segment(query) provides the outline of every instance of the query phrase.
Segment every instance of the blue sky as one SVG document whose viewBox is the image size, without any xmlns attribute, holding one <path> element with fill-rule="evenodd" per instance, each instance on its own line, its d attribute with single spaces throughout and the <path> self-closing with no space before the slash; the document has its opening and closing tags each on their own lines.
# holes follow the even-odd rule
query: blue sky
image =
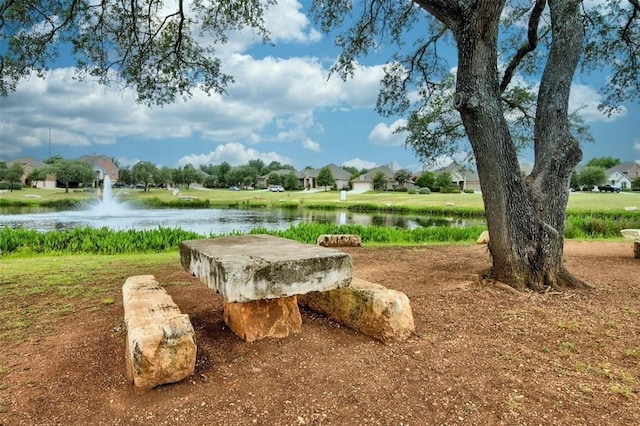
<svg viewBox="0 0 640 426">
<path fill-rule="evenodd" d="M 22 156 L 46 159 L 50 153 L 72 159 L 85 154 L 101 154 L 114 157 L 124 166 L 143 160 L 170 167 L 228 162 L 237 166 L 257 157 L 268 163 L 275 160 L 302 169 L 307 166 L 321 167 L 329 163 L 366 168 L 393 163 L 395 168 L 422 169 L 422 164 L 409 148 L 404 148 L 404 135 L 392 133 L 400 117 L 381 118 L 374 110 L 385 55 L 368 58 L 352 80 L 345 82 L 336 77 L 327 80 L 328 70 L 338 54 L 332 40 L 321 34 L 306 15 L 304 2 L 293 0 L 279 0 L 278 5 L 267 12 L 266 21 L 274 46 L 263 46 L 248 32 L 231 35 L 230 42 L 219 51 L 224 63 L 224 71 L 234 76 L 236 82 L 229 87 L 227 96 L 211 96 L 195 91 L 193 98 L 160 108 L 149 108 L 135 103 L 133 91 L 113 89 L 73 80 L 74 69 L 64 59 L 43 79 L 33 77 L 23 81 L 16 92 L 0 101 L 0 159 L 7 160 Z M 594 75 L 576 77 L 572 91 L 571 108 L 583 107 L 581 113 L 591 128 L 596 143 L 583 145 L 585 160 L 600 156 L 613 156 L 625 161 L 640 161 L 640 104 L 625 104 L 619 113 L 611 117 L 603 116 L 596 108 L 601 98 L 597 90 L 606 75 Z M 531 151 L 523 151 L 522 158 L 526 161 L 534 160 Z M 443 158 L 441 162 L 445 166 L 449 159 Z"/>
</svg>

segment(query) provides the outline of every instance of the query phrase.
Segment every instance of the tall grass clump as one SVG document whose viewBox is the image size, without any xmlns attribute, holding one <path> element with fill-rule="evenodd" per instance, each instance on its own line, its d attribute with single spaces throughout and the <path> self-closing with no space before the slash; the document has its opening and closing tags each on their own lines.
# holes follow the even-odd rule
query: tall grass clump
<svg viewBox="0 0 640 426">
<path fill-rule="evenodd" d="M 568 215 L 565 221 L 565 238 L 615 238 L 620 237 L 620 231 L 623 229 L 640 229 L 640 215 L 636 213 L 632 215 L 620 214 L 616 215 L 610 214 L 602 214 Z"/>
<path fill-rule="evenodd" d="M 385 227 L 354 225 L 341 225 L 314 223 L 301 223 L 284 230 L 268 230 L 264 228 L 256 228 L 249 232 L 253 234 L 268 234 L 298 241 L 311 244 L 316 243 L 317 237 L 323 234 L 354 234 L 359 236 L 364 244 L 420 244 L 432 242 L 451 242 L 474 241 L 485 228 L 484 226 L 475 226 L 464 228 L 444 227 L 405 229 Z"/>
<path fill-rule="evenodd" d="M 71 253 L 100 254 L 110 254 L 148 252 L 162 252 L 177 249 L 180 242 L 184 240 L 202 238 L 203 236 L 194 232 L 173 228 L 165 228 L 161 227 L 150 230 L 120 230 L 116 231 L 105 228 L 77 228 L 66 231 L 52 231 L 44 233 L 20 228 L 16 229 L 4 228 L 0 230 L 0 249 L 3 254 L 9 253 L 30 254 L 66 254 Z"/>
<path fill-rule="evenodd" d="M 159 208 L 210 208 L 210 203 L 209 199 L 192 199 L 190 198 L 182 199 L 162 200 L 156 197 L 149 198 L 140 200 L 142 204 L 148 207 Z"/>
</svg>

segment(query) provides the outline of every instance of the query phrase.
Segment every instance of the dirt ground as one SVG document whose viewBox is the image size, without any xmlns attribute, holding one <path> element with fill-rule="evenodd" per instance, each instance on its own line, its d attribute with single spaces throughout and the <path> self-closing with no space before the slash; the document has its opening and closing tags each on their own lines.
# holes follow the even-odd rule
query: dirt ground
<svg viewBox="0 0 640 426">
<path fill-rule="evenodd" d="M 354 258 L 354 276 L 405 292 L 411 301 L 417 334 L 405 342 L 385 345 L 306 310 L 301 334 L 246 344 L 230 332 L 223 322 L 221 298 L 184 272 L 178 263 L 153 272 L 161 283 L 190 280 L 193 284 L 167 287 L 174 300 L 190 317 L 197 334 L 198 352 L 195 374 L 179 383 L 163 386 L 139 396 L 125 377 L 123 317 L 121 300 L 102 310 L 84 310 L 59 318 L 58 334 L 3 347 L 0 356 L 0 425 L 305 425 L 640 425 L 640 259 L 634 259 L 631 243 L 569 241 L 566 245 L 566 263 L 571 271 L 597 287 L 592 291 L 544 294 L 515 294 L 479 285 L 475 274 L 490 264 L 485 246 L 434 246 L 343 249 Z"/>
</svg>

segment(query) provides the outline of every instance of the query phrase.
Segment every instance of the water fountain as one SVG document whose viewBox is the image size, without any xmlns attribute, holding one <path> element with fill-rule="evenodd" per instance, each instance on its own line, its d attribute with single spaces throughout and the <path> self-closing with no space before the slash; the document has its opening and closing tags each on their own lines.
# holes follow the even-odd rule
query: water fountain
<svg viewBox="0 0 640 426">
<path fill-rule="evenodd" d="M 131 212 L 126 203 L 118 201 L 116 197 L 113 196 L 113 192 L 111 180 L 109 176 L 105 176 L 103 182 L 102 198 L 99 202 L 93 205 L 90 211 L 94 213 L 110 216 L 117 216 L 125 214 L 130 214 Z"/>
</svg>

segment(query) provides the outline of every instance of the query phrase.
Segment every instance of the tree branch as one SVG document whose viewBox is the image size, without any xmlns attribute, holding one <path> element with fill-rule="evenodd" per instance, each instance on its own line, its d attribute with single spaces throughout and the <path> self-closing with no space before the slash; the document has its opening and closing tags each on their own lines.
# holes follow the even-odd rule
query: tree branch
<svg viewBox="0 0 640 426">
<path fill-rule="evenodd" d="M 526 55 L 536 49 L 538 40 L 537 32 L 541 15 L 546 5 L 546 0 L 537 0 L 529 18 L 527 40 L 527 42 L 519 48 L 507 67 L 500 85 L 500 91 L 504 92 L 508 86 L 516 69 Z"/>
</svg>

